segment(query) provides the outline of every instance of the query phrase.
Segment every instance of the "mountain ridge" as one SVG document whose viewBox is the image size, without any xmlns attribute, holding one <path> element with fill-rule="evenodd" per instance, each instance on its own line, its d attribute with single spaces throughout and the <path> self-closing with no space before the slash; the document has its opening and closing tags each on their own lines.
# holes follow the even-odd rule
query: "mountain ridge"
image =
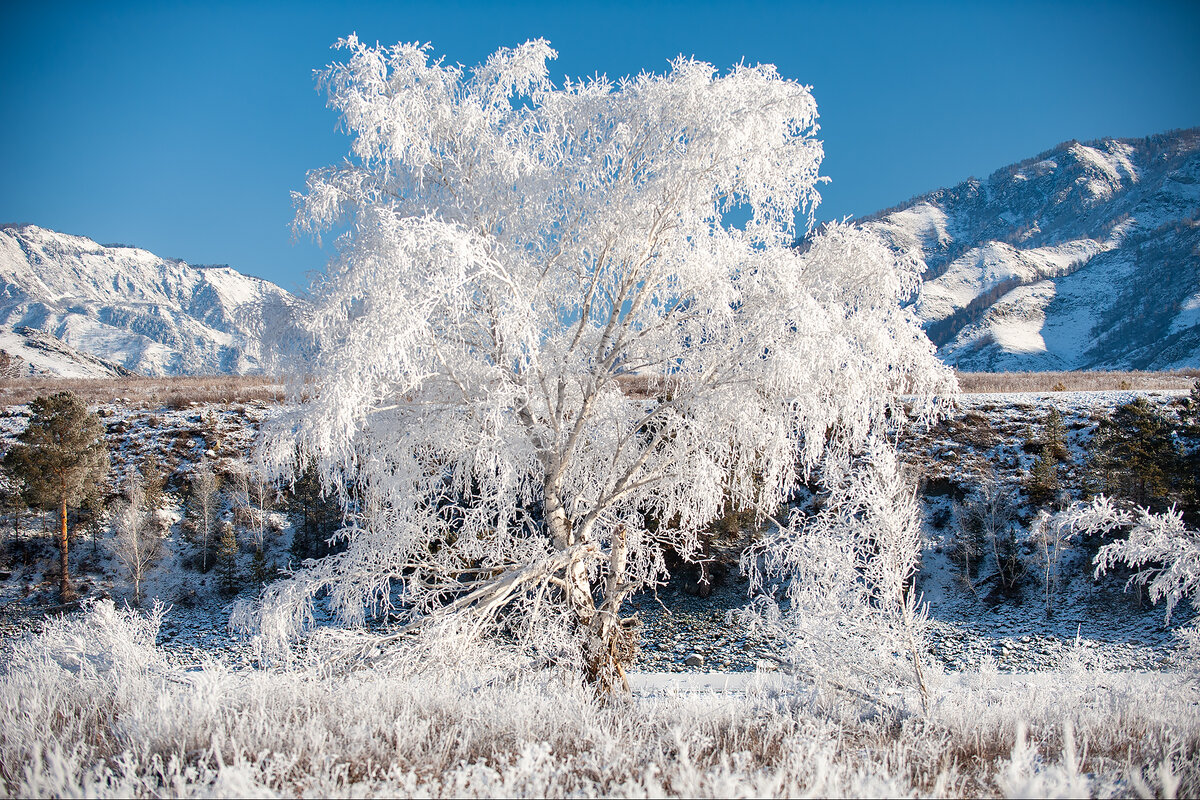
<svg viewBox="0 0 1200 800">
<path fill-rule="evenodd" d="M 1072 140 L 994 172 L 987 179 L 974 178 L 920 195 L 857 221 L 876 230 L 899 249 L 919 254 L 927 265 L 919 293 L 911 305 L 947 364 L 978 371 L 1090 369 L 1165 369 L 1200 365 L 1200 127 L 1132 139 Z"/>
<path fill-rule="evenodd" d="M 303 344 L 297 323 L 306 303 L 267 280 L 244 275 L 227 265 L 191 265 L 180 259 L 163 258 L 139 247 L 101 245 L 88 238 L 26 224 L 0 226 L 0 327 L 11 332 L 25 326 L 57 338 L 67 346 L 146 375 L 222 373 L 239 374 L 265 372 L 283 344 Z"/>
<path fill-rule="evenodd" d="M 1169 369 L 1200 366 L 1200 127 L 1128 139 L 1070 140 L 990 174 L 919 195 L 855 221 L 875 230 L 896 248 L 919 256 L 926 265 L 919 292 L 910 305 L 945 362 L 967 371 L 1051 371 L 1081 369 Z M 7 349 L 32 371 L 67 369 L 78 375 L 123 369 L 147 375 L 277 372 L 295 368 L 314 347 L 299 324 L 308 302 L 263 279 L 244 275 L 228 265 L 193 265 L 125 244 L 102 245 L 86 237 L 56 232 L 28 223 L 0 224 L 0 349 Z M 289 365 L 283 354 L 299 357 Z"/>
</svg>

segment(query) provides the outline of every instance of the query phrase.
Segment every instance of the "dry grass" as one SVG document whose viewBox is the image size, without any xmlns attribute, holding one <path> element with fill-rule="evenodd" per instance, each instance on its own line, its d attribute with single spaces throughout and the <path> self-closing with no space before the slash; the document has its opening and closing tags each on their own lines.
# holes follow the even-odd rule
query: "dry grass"
<svg viewBox="0 0 1200 800">
<path fill-rule="evenodd" d="M 335 668 L 314 650 L 316 660 L 268 669 L 234 668 L 216 659 L 199 666 L 174 662 L 155 642 L 159 617 L 145 620 L 104 601 L 84 614 L 51 619 L 37 636 L 13 641 L 0 668 L 0 794 L 19 796 L 684 796 L 1103 796 L 1131 794 L 1130 775 L 1145 775 L 1145 796 L 1172 795 L 1153 775 L 1167 761 L 1178 780 L 1178 796 L 1195 796 L 1200 780 L 1196 765 L 1200 730 L 1194 711 L 1195 690 L 1178 674 L 1144 675 L 1073 670 L 1024 676 L 934 674 L 929 712 L 919 713 L 913 692 L 861 699 L 785 681 L 744 694 L 676 693 L 601 701 L 569 674 L 519 671 L 497 648 L 458 649 L 446 663 L 437 658 L 373 669 Z"/>
<path fill-rule="evenodd" d="M 1162 372 L 1120 371 L 1022 372 L 987 373 L 979 372 L 961 372 L 957 373 L 960 389 L 965 393 L 1023 392 L 1080 391 L 1190 389 L 1200 378 L 1200 368 Z"/>
<path fill-rule="evenodd" d="M 73 391 L 89 404 L 124 402 L 135 407 L 185 407 L 191 403 L 278 402 L 284 398 L 283 380 L 277 377 L 249 375 L 242 376 L 214 375 L 206 376 L 100 378 L 96 379 L 33 377 L 0 379 L 0 405 L 23 405 L 38 396 L 66 390 Z M 1200 369 L 1187 369 L 1168 372 L 1106 371 L 981 373 L 958 372 L 959 386 L 964 393 L 1078 391 L 1190 389 L 1200 378 Z M 639 397 L 647 397 L 664 389 L 661 380 L 638 376 L 622 376 L 620 382 L 627 393 Z"/>
<path fill-rule="evenodd" d="M 67 390 L 74 392 L 90 405 L 120 401 L 135 407 L 162 407 L 183 408 L 192 403 L 278 402 L 283 399 L 284 389 L 280 379 L 268 376 L 244 376 L 216 375 L 212 376 L 149 377 L 104 378 L 94 379 L 33 377 L 0 380 L 0 405 L 22 405 L 39 396 Z"/>
</svg>

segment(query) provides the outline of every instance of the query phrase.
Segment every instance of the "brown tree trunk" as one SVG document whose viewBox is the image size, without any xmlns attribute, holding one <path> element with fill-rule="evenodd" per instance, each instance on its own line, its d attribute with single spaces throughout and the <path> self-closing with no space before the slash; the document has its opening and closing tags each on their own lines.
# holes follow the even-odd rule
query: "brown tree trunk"
<svg viewBox="0 0 1200 800">
<path fill-rule="evenodd" d="M 64 496 L 60 505 L 60 526 L 59 535 L 60 557 L 60 599 L 64 602 L 70 600 L 69 569 L 68 562 L 68 540 L 67 503 Z"/>
</svg>

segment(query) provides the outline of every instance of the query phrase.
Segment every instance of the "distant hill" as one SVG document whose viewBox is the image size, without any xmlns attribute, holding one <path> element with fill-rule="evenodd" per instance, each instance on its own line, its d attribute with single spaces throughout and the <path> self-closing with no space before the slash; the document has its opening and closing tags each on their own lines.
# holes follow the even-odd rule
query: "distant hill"
<svg viewBox="0 0 1200 800">
<path fill-rule="evenodd" d="M 56 341 L 66 350 L 44 361 L 46 369 L 59 375 L 108 367 L 68 365 L 67 350 L 90 355 L 100 362 L 147 375 L 260 373 L 274 367 L 270 362 L 282 347 L 302 346 L 304 337 L 295 323 L 305 303 L 269 281 L 244 275 L 231 268 L 195 266 L 125 245 L 101 245 L 84 237 L 65 234 L 30 225 L 0 226 L 0 348 L 32 364 L 29 352 L 15 352 L 30 336 L 16 333 L 22 328 L 43 332 L 41 354 Z"/>
<path fill-rule="evenodd" d="M 914 309 L 946 362 L 965 370 L 1163 369 L 1200 366 L 1200 130 L 1195 128 L 1136 139 L 1108 139 L 1083 143 L 1072 141 L 994 173 L 984 181 L 972 178 L 951 188 L 934 191 L 859 221 L 880 231 L 897 246 L 918 251 L 928 266 Z"/>
</svg>

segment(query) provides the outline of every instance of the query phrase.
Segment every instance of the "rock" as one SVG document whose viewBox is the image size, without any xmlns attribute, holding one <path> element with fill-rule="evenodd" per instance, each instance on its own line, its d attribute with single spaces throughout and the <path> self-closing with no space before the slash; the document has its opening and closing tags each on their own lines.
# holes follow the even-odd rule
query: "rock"
<svg viewBox="0 0 1200 800">
<path fill-rule="evenodd" d="M 685 666 L 698 667 L 704 665 L 704 657 L 698 654 L 693 654 L 684 660 Z"/>
</svg>

